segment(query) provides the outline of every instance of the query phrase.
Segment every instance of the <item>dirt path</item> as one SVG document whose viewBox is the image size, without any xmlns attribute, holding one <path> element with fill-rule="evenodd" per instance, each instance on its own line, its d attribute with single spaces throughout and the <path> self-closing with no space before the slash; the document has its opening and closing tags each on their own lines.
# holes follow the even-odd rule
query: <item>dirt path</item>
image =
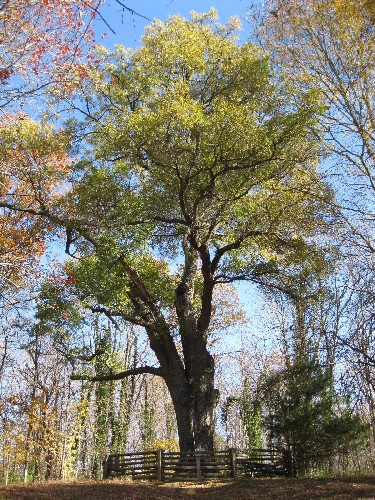
<svg viewBox="0 0 375 500">
<path fill-rule="evenodd" d="M 0 486 L 0 500 L 149 500 L 153 499 L 170 500 L 190 499 L 199 500 L 242 500 L 246 499 L 263 500 L 267 499 L 282 500 L 337 499 L 375 499 L 375 477 L 361 477 L 357 478 L 285 479 L 249 479 L 236 482 L 204 483 L 178 483 L 170 484 L 138 483 L 115 481 L 54 482 L 30 485 L 22 485 Z"/>
</svg>

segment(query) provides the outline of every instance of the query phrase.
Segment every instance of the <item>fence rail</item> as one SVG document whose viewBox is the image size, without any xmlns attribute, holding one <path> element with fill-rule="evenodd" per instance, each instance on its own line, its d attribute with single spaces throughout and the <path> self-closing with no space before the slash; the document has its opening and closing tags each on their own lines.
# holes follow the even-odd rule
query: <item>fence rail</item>
<svg viewBox="0 0 375 500">
<path fill-rule="evenodd" d="M 132 453 L 109 455 L 103 465 L 103 475 L 105 479 L 111 476 L 130 476 L 135 479 L 166 481 L 180 481 L 244 477 L 269 476 L 279 475 L 292 476 L 291 457 L 287 450 L 271 449 L 258 449 L 244 450 L 228 449 L 223 451 L 209 452 L 188 452 L 184 453 L 159 450 L 141 453 Z"/>
</svg>

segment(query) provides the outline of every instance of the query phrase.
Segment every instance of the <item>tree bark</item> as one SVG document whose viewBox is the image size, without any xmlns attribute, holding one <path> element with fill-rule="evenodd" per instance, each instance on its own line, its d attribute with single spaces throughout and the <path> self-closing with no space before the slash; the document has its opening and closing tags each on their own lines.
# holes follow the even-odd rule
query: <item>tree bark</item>
<svg viewBox="0 0 375 500">
<path fill-rule="evenodd" d="M 139 276 L 126 262 L 122 261 L 125 270 L 130 277 L 133 285 L 130 295 L 135 310 L 146 330 L 151 348 L 159 362 L 159 368 L 147 366 L 125 370 L 117 374 L 93 376 L 92 381 L 117 380 L 134 374 L 149 373 L 163 377 L 170 393 L 176 417 L 179 440 L 180 451 L 212 451 L 215 421 L 216 392 L 214 386 L 215 367 L 213 358 L 207 348 L 207 334 L 211 313 L 213 282 L 209 267 L 209 259 L 206 259 L 206 273 L 202 296 L 200 312 L 197 309 L 196 284 L 198 257 L 197 252 L 185 246 L 185 265 L 184 272 L 175 294 L 175 306 L 178 319 L 182 353 L 178 347 L 169 325 Z M 82 377 L 74 376 L 75 380 Z"/>
<path fill-rule="evenodd" d="M 213 451 L 213 442 L 215 423 L 215 418 L 216 392 L 214 386 L 214 378 L 215 370 L 213 357 L 205 350 L 201 355 L 201 360 L 196 370 L 194 381 L 194 437 L 195 451 Z"/>
<path fill-rule="evenodd" d="M 180 452 L 195 451 L 212 451 L 215 422 L 214 416 L 216 401 L 216 392 L 214 386 L 214 361 L 211 355 L 206 351 L 194 368 L 186 366 L 183 374 L 171 371 L 165 378 L 171 396 L 175 411 L 179 438 Z M 192 371 L 192 368 L 194 373 L 194 381 L 190 384 L 187 382 L 186 371 Z"/>
</svg>

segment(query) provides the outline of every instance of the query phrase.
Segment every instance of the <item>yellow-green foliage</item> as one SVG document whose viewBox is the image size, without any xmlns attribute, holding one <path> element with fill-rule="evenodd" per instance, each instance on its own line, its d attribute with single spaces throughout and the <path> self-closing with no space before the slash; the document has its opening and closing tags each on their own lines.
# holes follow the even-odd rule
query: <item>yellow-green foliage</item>
<svg viewBox="0 0 375 500">
<path fill-rule="evenodd" d="M 305 94 L 295 92 L 280 78 L 274 78 L 267 54 L 254 44 L 237 44 L 236 33 L 239 26 L 235 18 L 225 27 L 216 23 L 217 14 L 214 10 L 204 16 L 193 14 L 191 22 L 176 15 L 163 23 L 156 21 L 146 29 L 141 49 L 129 50 L 118 45 L 113 53 L 101 48 L 104 70 L 96 75 L 96 98 L 102 123 L 95 128 L 92 138 L 97 163 L 110 161 L 106 179 L 117 181 L 112 186 L 113 196 L 119 196 L 112 217 L 118 236 L 126 234 L 120 243 L 150 241 L 155 233 L 164 235 L 169 225 L 170 240 L 163 245 L 173 249 L 177 240 L 186 234 L 186 226 L 192 227 L 197 244 L 209 242 L 216 247 L 223 246 L 244 235 L 238 253 L 248 262 L 259 259 L 277 259 L 276 238 L 293 238 L 291 249 L 296 248 L 295 242 L 303 235 L 312 235 L 322 211 L 322 202 L 332 195 L 316 173 L 319 145 L 312 139 L 309 130 L 317 125 L 316 112 L 320 107 L 320 94 L 314 88 Z M 155 238 L 152 249 L 162 244 Z M 154 223 L 159 219 L 166 221 L 165 225 Z M 108 182 L 98 199 L 108 190 Z M 84 191 L 92 181 L 88 178 Z M 137 264 L 145 265 L 137 258 Z"/>
</svg>

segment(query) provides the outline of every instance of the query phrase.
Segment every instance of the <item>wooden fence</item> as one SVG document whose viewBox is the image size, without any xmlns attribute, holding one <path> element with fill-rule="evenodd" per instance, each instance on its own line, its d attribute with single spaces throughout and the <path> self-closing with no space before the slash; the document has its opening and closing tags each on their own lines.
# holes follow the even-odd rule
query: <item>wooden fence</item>
<svg viewBox="0 0 375 500">
<path fill-rule="evenodd" d="M 110 455 L 103 464 L 103 475 L 105 479 L 111 476 L 129 476 L 135 479 L 166 481 L 177 481 L 234 478 L 241 477 L 272 476 L 276 475 L 285 476 L 292 476 L 291 457 L 287 450 L 267 449 L 254 449 L 243 451 L 232 449 L 222 451 L 210 452 L 198 452 L 184 453 L 159 450 L 141 453 L 133 453 Z"/>
</svg>

